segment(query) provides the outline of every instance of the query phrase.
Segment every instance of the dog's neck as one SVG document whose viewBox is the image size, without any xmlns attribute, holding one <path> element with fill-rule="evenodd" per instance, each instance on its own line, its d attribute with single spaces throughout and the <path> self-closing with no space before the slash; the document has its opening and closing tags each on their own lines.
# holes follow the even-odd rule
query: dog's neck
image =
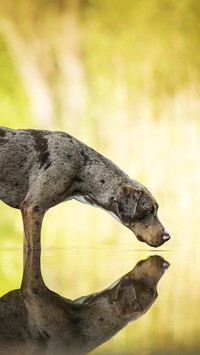
<svg viewBox="0 0 200 355">
<path fill-rule="evenodd" d="M 71 184 L 70 188 L 68 188 L 68 195 L 65 199 L 67 200 L 74 199 L 80 202 L 91 205 L 95 207 L 98 207 L 108 212 L 116 219 L 121 222 L 119 216 L 114 199 L 117 193 L 119 186 L 119 180 L 121 184 L 125 183 L 134 184 L 134 181 L 131 180 L 128 175 L 123 172 L 119 167 L 114 164 L 107 158 L 97 152 L 89 147 L 84 145 L 84 150 L 79 151 L 79 145 L 78 148 L 77 155 L 79 155 L 79 161 L 83 160 L 78 175 Z"/>
<path fill-rule="evenodd" d="M 117 211 L 114 211 L 114 212 L 103 207 L 90 201 L 89 199 L 84 197 L 85 196 L 78 195 L 74 195 L 72 198 L 82 203 L 88 204 L 95 207 L 100 208 L 107 212 L 119 222 L 121 223 L 121 221 L 118 215 L 117 216 Z M 114 207 L 113 210 L 115 210 Z"/>
</svg>

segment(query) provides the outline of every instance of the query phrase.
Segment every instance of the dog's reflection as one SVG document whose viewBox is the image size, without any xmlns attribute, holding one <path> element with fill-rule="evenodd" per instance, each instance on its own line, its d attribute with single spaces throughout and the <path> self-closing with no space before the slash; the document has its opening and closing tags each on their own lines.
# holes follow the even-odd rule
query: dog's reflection
<svg viewBox="0 0 200 355">
<path fill-rule="evenodd" d="M 37 249 L 28 252 L 23 275 L 22 284 L 20 290 L 14 290 L 1 297 L 0 302 L 0 354 L 84 354 L 94 349 L 109 339 L 130 322 L 142 316 L 151 306 L 154 302 L 157 296 L 157 286 L 158 282 L 169 265 L 164 259 L 158 256 L 152 256 L 145 260 L 138 263 L 133 270 L 126 274 L 105 290 L 73 301 L 66 299 L 50 290 L 45 286 L 42 276 L 40 266 L 40 253 Z"/>
</svg>

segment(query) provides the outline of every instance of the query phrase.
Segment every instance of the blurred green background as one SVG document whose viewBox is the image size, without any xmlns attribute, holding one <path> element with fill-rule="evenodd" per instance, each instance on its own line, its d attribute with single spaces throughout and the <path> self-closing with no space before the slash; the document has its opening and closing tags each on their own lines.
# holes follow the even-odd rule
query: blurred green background
<svg viewBox="0 0 200 355">
<path fill-rule="evenodd" d="M 192 243 L 198 231 L 196 227 L 198 222 L 200 193 L 199 182 L 200 91 L 200 2 L 193 0 L 174 1 L 170 0 L 126 0 L 122 1 L 78 0 L 41 1 L 19 0 L 13 5 L 12 0 L 0 3 L 0 125 L 15 127 L 30 127 L 50 129 L 63 129 L 100 151 L 111 159 L 131 176 L 148 186 L 160 203 L 160 211 L 172 235 L 176 234 L 176 239 L 170 243 Z M 62 214 L 69 216 L 67 228 L 79 234 L 89 235 L 92 228 L 98 226 L 95 230 L 99 237 L 109 241 L 109 236 L 115 234 L 110 242 L 120 242 L 116 236 L 128 232 L 103 214 L 70 202 L 60 209 Z M 10 214 L 17 212 L 1 206 L 1 229 L 8 234 L 21 232 L 18 222 L 10 224 Z M 62 230 L 62 219 L 50 218 L 49 233 L 53 244 L 55 231 Z M 78 214 L 80 223 L 74 223 L 74 212 L 77 208 L 82 210 Z M 180 226 L 184 220 L 184 227 L 179 235 Z"/>
<path fill-rule="evenodd" d="M 186 295 L 188 282 L 191 286 L 199 280 L 199 269 L 197 265 L 188 272 L 191 255 L 197 259 L 199 241 L 200 191 L 200 7 L 199 0 L 184 0 L 180 1 L 168 0 L 65 0 L 19 0 L 14 3 L 10 0 L 0 1 L 0 124 L 17 128 L 24 127 L 65 130 L 83 141 L 111 159 L 129 175 L 146 185 L 158 200 L 160 219 L 173 237 L 166 245 L 167 249 L 184 252 L 184 262 L 180 262 L 176 274 L 178 289 Z M 148 247 L 138 242 L 132 234 L 103 211 L 71 201 L 53 208 L 48 212 L 44 222 L 42 243 L 44 247 L 106 246 L 148 249 Z M 22 226 L 20 212 L 12 209 L 1 203 L 0 210 L 1 250 L 17 249 L 22 247 Z M 17 285 L 21 276 L 18 272 L 19 262 L 14 257 L 9 269 L 0 271 L 2 294 L 13 284 L 13 274 Z M 177 327 L 183 331 L 177 336 L 178 342 L 183 342 L 188 329 L 182 329 L 183 319 L 176 319 Z M 191 342 L 199 327 L 200 315 L 195 315 L 195 324 L 190 327 Z M 180 278 L 180 270 L 185 276 L 185 289 Z M 197 296 L 195 306 L 200 306 L 200 300 Z M 92 283 L 92 275 L 87 281 Z M 187 305 L 182 301 L 183 308 Z"/>
</svg>

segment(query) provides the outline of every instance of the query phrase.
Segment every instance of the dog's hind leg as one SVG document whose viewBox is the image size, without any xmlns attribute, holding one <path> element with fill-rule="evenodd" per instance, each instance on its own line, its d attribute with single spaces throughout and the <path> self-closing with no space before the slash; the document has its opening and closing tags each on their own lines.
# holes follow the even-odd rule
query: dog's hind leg
<svg viewBox="0 0 200 355">
<path fill-rule="evenodd" d="M 41 240 L 40 242 L 41 234 L 41 228 L 44 215 L 45 212 L 42 211 L 39 207 L 39 206 L 33 204 L 27 200 L 26 199 L 21 203 L 20 208 L 22 215 L 24 230 L 24 243 L 23 245 L 25 249 L 40 249 L 41 247 Z"/>
</svg>

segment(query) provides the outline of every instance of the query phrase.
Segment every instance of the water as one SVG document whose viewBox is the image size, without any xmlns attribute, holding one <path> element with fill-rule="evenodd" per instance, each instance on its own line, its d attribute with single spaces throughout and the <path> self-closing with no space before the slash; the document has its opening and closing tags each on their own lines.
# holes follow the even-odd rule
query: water
<svg viewBox="0 0 200 355">
<path fill-rule="evenodd" d="M 40 266 L 40 254 L 35 252 L 23 255 L 21 248 L 11 249 L 5 248 L 0 250 L 1 265 L 0 276 L 0 292 L 1 296 L 0 309 L 0 354 L 25 354 L 29 353 L 54 354 L 78 353 L 90 351 L 94 354 L 197 354 L 200 350 L 199 338 L 200 332 L 200 280 L 198 248 L 189 253 L 184 248 L 175 250 L 167 249 L 167 243 L 164 248 L 144 250 L 142 243 L 139 251 L 128 246 L 84 245 L 64 247 L 50 247 L 42 249 Z M 22 276 L 24 277 L 20 291 Z"/>
</svg>

